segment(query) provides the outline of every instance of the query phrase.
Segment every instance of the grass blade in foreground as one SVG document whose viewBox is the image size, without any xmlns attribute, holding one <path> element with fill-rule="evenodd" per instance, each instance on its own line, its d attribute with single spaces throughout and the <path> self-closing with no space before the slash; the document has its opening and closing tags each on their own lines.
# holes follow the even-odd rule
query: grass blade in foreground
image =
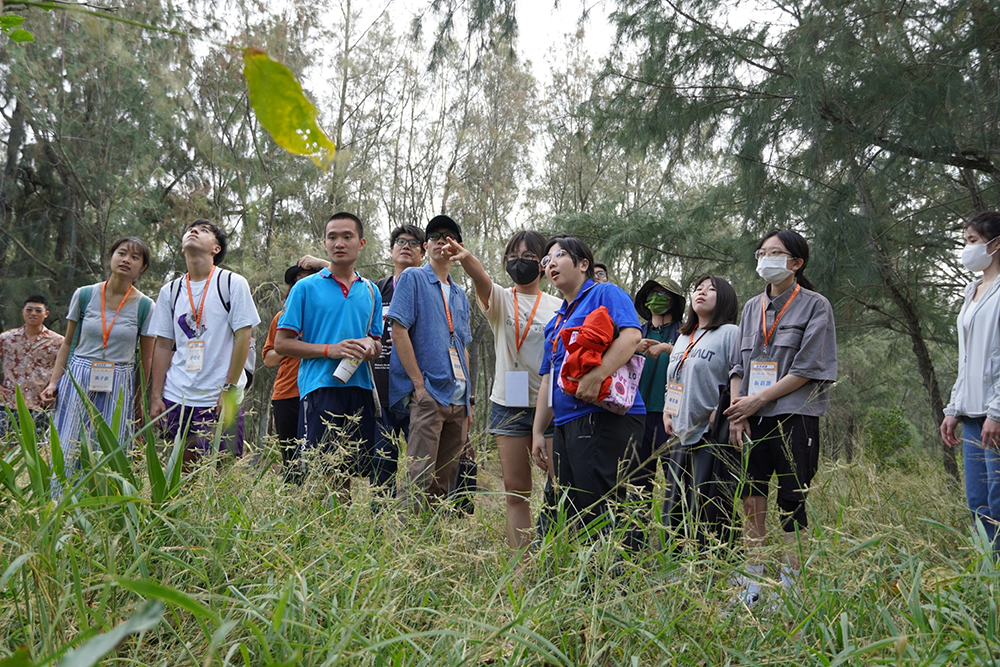
<svg viewBox="0 0 1000 667">
<path fill-rule="evenodd" d="M 131 617 L 108 632 L 92 638 L 78 648 L 67 654 L 59 663 L 59 667 L 90 667 L 96 664 L 108 653 L 116 648 L 130 634 L 153 629 L 160 621 L 165 610 L 163 603 L 157 600 L 148 603 Z"/>
</svg>

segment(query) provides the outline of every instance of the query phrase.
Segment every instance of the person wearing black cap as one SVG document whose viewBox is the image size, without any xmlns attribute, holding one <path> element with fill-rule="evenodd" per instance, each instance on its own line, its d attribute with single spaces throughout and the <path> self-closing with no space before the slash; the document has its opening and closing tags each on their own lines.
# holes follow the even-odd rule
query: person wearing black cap
<svg viewBox="0 0 1000 667">
<path fill-rule="evenodd" d="M 642 339 L 636 349 L 636 353 L 645 355 L 646 360 L 640 380 L 639 390 L 647 409 L 644 435 L 640 445 L 630 453 L 629 468 L 630 483 L 639 489 L 644 503 L 650 502 L 653 495 L 656 466 L 668 438 L 663 426 L 664 397 L 666 384 L 666 372 L 684 312 L 685 301 L 680 286 L 670 278 L 661 276 L 645 282 L 635 295 L 634 304 L 637 312 L 646 321 L 641 331 Z M 636 528 L 630 535 L 636 548 L 645 545 L 645 530 Z M 648 517 L 648 507 L 644 504 L 641 516 Z"/>
<path fill-rule="evenodd" d="M 293 462 L 296 458 L 297 443 L 296 438 L 298 428 L 300 400 L 297 379 L 300 362 L 300 358 L 284 356 L 274 351 L 274 343 L 279 319 L 283 311 L 279 311 L 272 320 L 262 354 L 263 363 L 269 367 L 278 366 L 278 372 L 274 383 L 271 400 L 274 423 L 277 434 L 285 481 L 289 482 L 294 480 Z M 288 268 L 284 275 L 284 283 L 290 287 L 300 279 L 316 273 L 317 269 L 305 269 L 296 264 Z"/>
<path fill-rule="evenodd" d="M 469 302 L 465 292 L 450 279 L 451 258 L 447 249 L 451 240 L 462 243 L 461 227 L 447 215 L 438 215 L 427 224 L 425 248 L 430 261 L 424 267 L 405 269 L 397 281 L 387 318 L 392 325 L 393 349 L 390 362 L 390 407 L 399 414 L 410 413 L 410 434 L 407 444 L 408 466 L 404 502 L 412 511 L 424 507 L 429 497 L 445 497 L 455 486 L 460 457 L 468 434 L 469 395 L 467 346 L 471 341 Z"/>
</svg>

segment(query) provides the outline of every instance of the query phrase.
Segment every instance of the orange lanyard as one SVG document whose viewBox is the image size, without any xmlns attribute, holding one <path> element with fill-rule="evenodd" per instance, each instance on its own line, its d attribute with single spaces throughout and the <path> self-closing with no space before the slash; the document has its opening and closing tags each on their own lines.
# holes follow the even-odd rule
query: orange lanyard
<svg viewBox="0 0 1000 667">
<path fill-rule="evenodd" d="M 130 285 L 119 305 L 112 319 L 110 327 L 106 325 L 105 305 L 106 301 L 105 298 L 107 282 L 106 280 L 101 287 L 101 318 L 103 341 L 103 349 L 107 348 L 111 330 L 118 315 L 125 304 L 134 286 Z M 143 323 L 139 323 L 140 328 Z"/>
<path fill-rule="evenodd" d="M 454 333 L 453 320 L 450 311 L 447 298 L 446 300 L 443 290 L 446 288 L 450 290 L 450 282 L 446 287 L 444 283 L 440 283 L 442 284 L 442 292 L 441 292 L 449 328 L 449 332 L 453 338 Z"/>
<path fill-rule="evenodd" d="M 195 319 L 195 326 L 196 338 L 200 327 L 200 320 L 202 316 L 211 279 L 214 272 L 215 266 L 213 265 L 207 278 L 203 292 L 201 296 L 199 307 L 195 308 L 191 287 L 190 274 L 187 274 L 187 290 L 192 314 Z"/>
<path fill-rule="evenodd" d="M 789 299 L 777 314 L 769 331 L 766 327 L 766 314 L 767 298 L 766 294 L 762 295 L 762 332 L 764 336 L 764 349 L 768 346 L 770 340 L 774 333 L 781 318 L 800 292 L 801 286 L 797 283 Z"/>
<path fill-rule="evenodd" d="M 518 300 L 516 290 L 512 288 L 514 304 L 514 322 L 515 332 L 516 356 L 518 356 L 520 349 L 525 341 L 541 300 L 541 292 L 537 293 L 535 304 L 527 321 L 523 336 L 520 335 L 519 322 Z"/>
<path fill-rule="evenodd" d="M 697 339 L 692 339 L 689 343 L 678 365 L 675 375 L 675 377 L 678 377 L 681 370 L 692 349 L 708 332 L 706 329 Z"/>
</svg>

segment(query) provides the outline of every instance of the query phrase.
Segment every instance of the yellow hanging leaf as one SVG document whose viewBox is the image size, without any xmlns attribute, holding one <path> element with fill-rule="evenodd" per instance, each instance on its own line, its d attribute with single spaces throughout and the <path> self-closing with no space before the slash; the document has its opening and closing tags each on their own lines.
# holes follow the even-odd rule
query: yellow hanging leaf
<svg viewBox="0 0 1000 667">
<path fill-rule="evenodd" d="M 301 86 L 289 69 L 263 52 L 255 49 L 244 49 L 244 74 L 248 87 L 250 103 L 259 121 L 279 146 L 294 154 L 308 156 L 316 165 L 326 169 L 335 155 L 336 147 L 317 124 L 317 110 L 305 96 Z"/>
</svg>

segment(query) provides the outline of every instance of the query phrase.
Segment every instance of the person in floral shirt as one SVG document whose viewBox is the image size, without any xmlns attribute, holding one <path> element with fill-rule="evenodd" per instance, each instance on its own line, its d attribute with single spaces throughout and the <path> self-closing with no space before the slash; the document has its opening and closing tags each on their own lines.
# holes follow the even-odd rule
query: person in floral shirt
<svg viewBox="0 0 1000 667">
<path fill-rule="evenodd" d="M 39 397 L 47 383 L 58 351 L 63 341 L 63 337 L 45 327 L 44 322 L 49 314 L 46 297 L 34 294 L 24 300 L 22 310 L 24 326 L 0 333 L 0 358 L 3 370 L 3 383 L 0 387 L 0 404 L 16 413 L 16 387 L 20 386 L 26 405 L 35 417 L 36 424 L 40 429 L 43 425 L 42 412 L 44 407 Z M 7 410 L 1 410 L 0 415 L 0 438 L 7 434 L 8 428 Z"/>
</svg>

